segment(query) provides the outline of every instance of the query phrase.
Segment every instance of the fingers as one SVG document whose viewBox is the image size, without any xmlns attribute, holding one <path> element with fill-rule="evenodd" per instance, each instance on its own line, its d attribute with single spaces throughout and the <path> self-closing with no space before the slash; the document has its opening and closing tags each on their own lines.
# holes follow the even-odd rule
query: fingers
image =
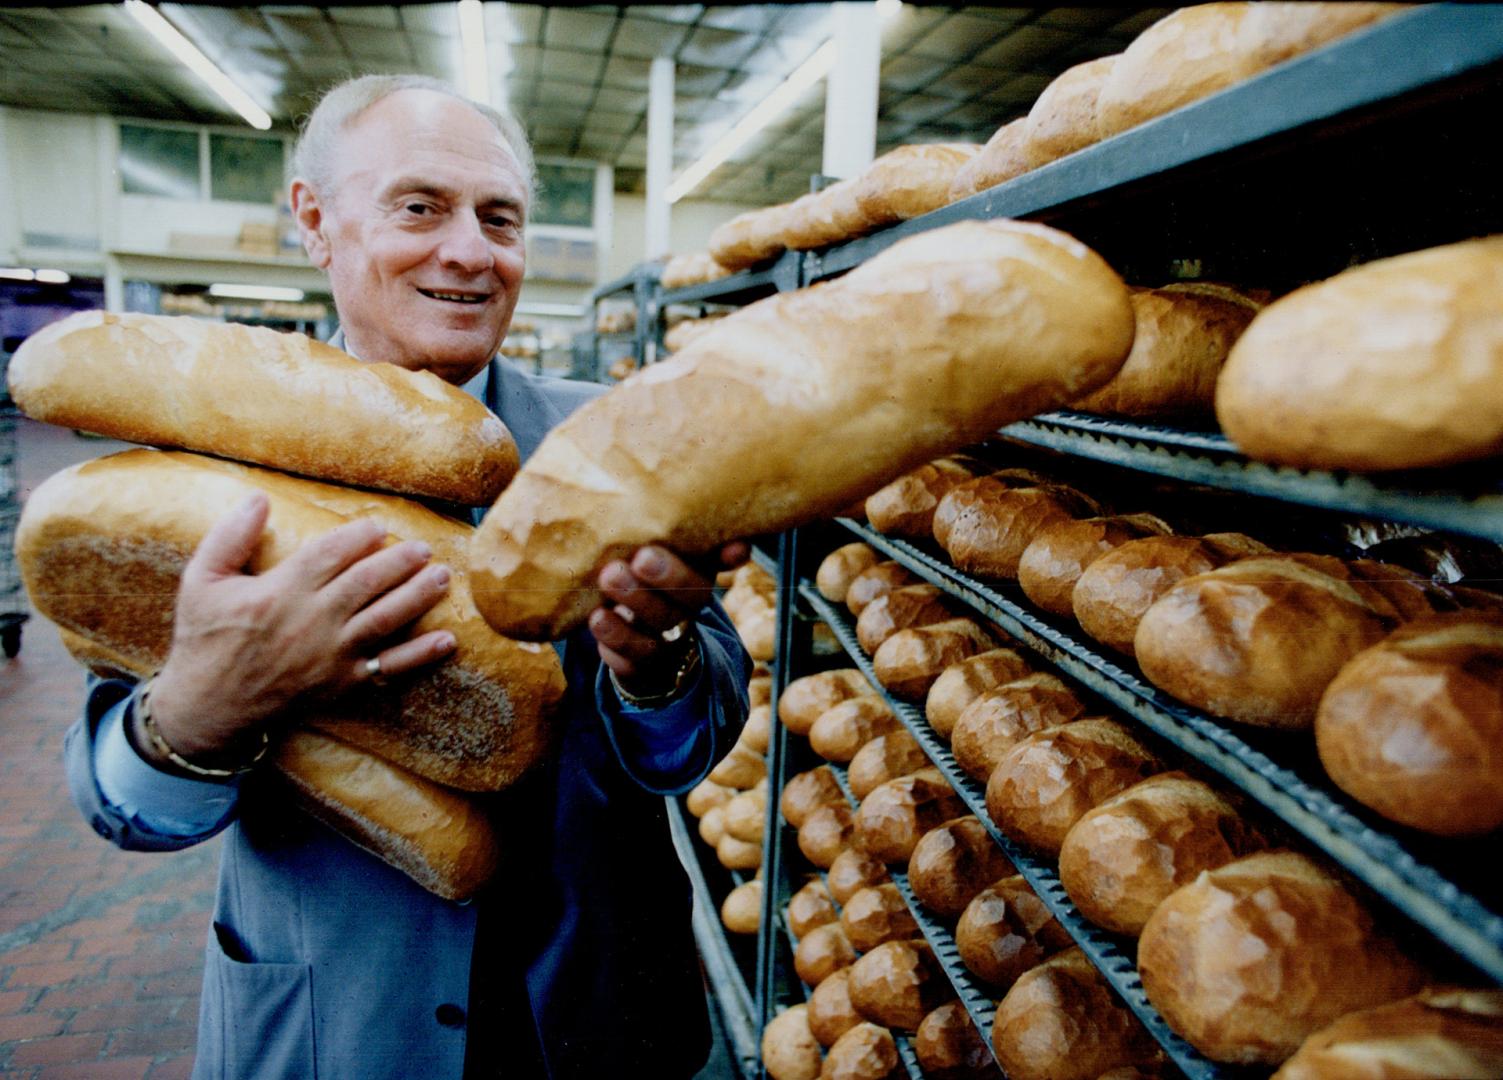
<svg viewBox="0 0 1503 1080">
<path fill-rule="evenodd" d="M 677 596 L 657 591 L 638 577 L 625 562 L 619 560 L 607 565 L 599 575 L 599 585 L 606 598 L 629 609 L 638 629 L 659 633 L 678 623 L 685 617 L 677 606 Z"/>
<path fill-rule="evenodd" d="M 449 631 L 433 631 L 383 650 L 374 657 L 379 660 L 381 680 L 398 677 L 443 660 L 452 655 L 456 647 L 456 638 Z M 372 682 L 367 656 L 354 660 L 351 682 Z"/>
<path fill-rule="evenodd" d="M 264 494 L 256 493 L 214 524 L 197 547 L 185 570 L 185 576 L 224 576 L 242 572 L 252 557 L 262 535 L 269 512 L 269 501 Z"/>
<path fill-rule="evenodd" d="M 355 563 L 377 551 L 383 544 L 386 537 L 385 530 L 371 520 L 359 520 L 343 525 L 320 537 L 305 544 L 271 572 L 292 579 L 299 587 L 311 590 L 321 589 Z"/>
<path fill-rule="evenodd" d="M 452 575 L 448 566 L 438 565 L 422 569 L 354 614 L 345 626 L 344 642 L 357 647 L 369 642 L 387 638 L 428 612 L 446 594 Z"/>
<path fill-rule="evenodd" d="M 719 553 L 721 568 L 728 570 L 738 568 L 749 560 L 751 556 L 751 546 L 746 540 L 736 540 L 723 545 Z"/>
<path fill-rule="evenodd" d="M 602 659 L 608 663 L 619 677 L 630 677 L 640 668 L 648 665 L 663 643 L 657 634 L 643 631 L 623 617 L 620 611 L 601 607 L 592 612 L 588 625 L 600 649 Z M 611 656 L 620 662 L 622 667 L 610 662 Z"/>
<path fill-rule="evenodd" d="M 712 582 L 675 553 L 659 545 L 649 545 L 638 549 L 628 563 L 616 562 L 609 565 L 601 572 L 598 584 L 607 597 L 633 610 L 638 628 L 660 633 L 698 612 L 711 599 Z"/>
<path fill-rule="evenodd" d="M 383 548 L 356 562 L 340 573 L 322 590 L 345 616 L 353 614 L 418 574 L 431 556 L 431 550 L 426 543 L 408 541 Z"/>
</svg>

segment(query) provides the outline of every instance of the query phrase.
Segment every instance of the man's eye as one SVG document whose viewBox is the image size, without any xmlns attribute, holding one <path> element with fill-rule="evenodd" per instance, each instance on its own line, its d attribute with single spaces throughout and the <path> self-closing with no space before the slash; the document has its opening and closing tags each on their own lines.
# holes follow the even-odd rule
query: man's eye
<svg viewBox="0 0 1503 1080">
<path fill-rule="evenodd" d="M 428 213 L 430 208 L 426 205 L 421 203 L 411 203 L 406 205 L 405 210 L 411 214 L 420 216 Z"/>
</svg>

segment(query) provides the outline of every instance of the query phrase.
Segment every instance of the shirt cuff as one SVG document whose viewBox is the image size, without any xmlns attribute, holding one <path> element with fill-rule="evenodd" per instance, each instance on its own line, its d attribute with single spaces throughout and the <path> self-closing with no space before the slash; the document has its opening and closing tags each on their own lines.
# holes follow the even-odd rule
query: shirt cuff
<svg viewBox="0 0 1503 1080">
<path fill-rule="evenodd" d="M 605 667 L 601 666 L 597 692 L 608 737 L 624 769 L 646 787 L 660 793 L 669 793 L 681 786 L 680 778 L 700 772 L 709 752 L 709 720 L 704 689 L 707 679 L 703 662 L 693 680 L 676 699 L 660 707 L 638 707 L 616 694 Z"/>
</svg>

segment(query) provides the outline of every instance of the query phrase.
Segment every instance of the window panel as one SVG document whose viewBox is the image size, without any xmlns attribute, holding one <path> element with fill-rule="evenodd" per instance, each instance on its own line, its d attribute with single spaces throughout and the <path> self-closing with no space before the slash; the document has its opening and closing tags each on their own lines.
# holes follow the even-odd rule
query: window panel
<svg viewBox="0 0 1503 1080">
<path fill-rule="evenodd" d="M 199 140 L 198 131 L 120 124 L 119 167 L 123 193 L 196 200 L 201 197 L 200 184 Z"/>
<path fill-rule="evenodd" d="M 211 194 L 215 200 L 273 204 L 277 202 L 282 186 L 284 166 L 282 140 L 210 133 Z"/>
</svg>

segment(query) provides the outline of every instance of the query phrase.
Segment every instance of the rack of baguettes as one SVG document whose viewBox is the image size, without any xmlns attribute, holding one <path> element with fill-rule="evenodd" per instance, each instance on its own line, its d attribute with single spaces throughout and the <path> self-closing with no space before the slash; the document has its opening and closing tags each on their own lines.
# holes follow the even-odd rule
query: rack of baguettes
<svg viewBox="0 0 1503 1080">
<path fill-rule="evenodd" d="M 1353 266 L 1503 232 L 1503 208 L 1488 193 L 1492 177 L 1467 147 L 1503 105 L 1503 9 L 1499 5 L 1435 6 L 1376 11 L 1363 27 L 1258 74 L 1255 64 L 1153 120 L 1018 168 L 1006 181 L 852 239 L 806 243 L 839 216 L 844 190 L 825 200 L 826 217 L 800 248 L 753 237 L 750 250 L 764 259 L 729 275 L 664 293 L 665 298 L 740 304 L 844 273 L 907 236 L 968 218 L 1017 217 L 1046 222 L 1089 242 L 1129 281 L 1156 287 L 1177 278 L 1238 282 L 1252 307 Z M 847 518 L 845 540 L 860 539 L 993 632 L 1001 631 L 1055 670 L 1077 696 L 1122 718 L 1163 759 L 1236 800 L 1266 835 L 1352 877 L 1344 887 L 1459 982 L 1503 982 L 1503 906 L 1476 841 L 1436 840 L 1387 820 L 1336 788 L 1307 748 L 1226 722 L 1153 686 L 1133 663 L 996 579 L 960 571 L 938 550 Z M 1007 426 L 998 434 L 1144 486 L 1162 477 L 1250 497 L 1265 513 L 1306 514 L 1329 536 L 1344 522 L 1360 546 L 1429 529 L 1451 533 L 1448 558 L 1466 564 L 1467 536 L 1491 552 L 1503 537 L 1503 487 L 1497 479 L 1499 397 L 1495 373 L 1482 362 L 1483 380 L 1425 417 L 1443 438 L 1398 436 L 1407 459 L 1363 463 L 1367 447 L 1329 440 L 1344 457 L 1323 457 L 1325 446 L 1281 450 L 1244 425 L 1235 430 L 1256 458 L 1217 429 L 1208 398 L 1196 413 L 1115 410 L 1102 400 Z M 777 813 L 781 786 L 819 760 L 778 722 L 772 736 L 758 1000 L 764 1024 L 801 997 L 787 942 L 766 927 L 789 908 L 789 867 L 802 865 L 792 829 Z M 1065 891 L 1052 861 L 1026 850 L 1017 852 L 1096 965 L 1181 1071 L 1194 1075 L 1241 1075 L 1204 1031 L 1195 1037 L 1223 1060 L 1214 1060 L 1178 1036 L 1148 1000 L 1122 930 L 1095 927 Z M 855 667 L 875 676 L 850 624 L 812 589 L 816 566 L 840 536 L 807 527 L 783 536 L 780 590 L 792 603 L 779 628 L 777 699 L 790 683 L 832 662 L 811 659 L 810 622 L 830 614 Z M 1474 1045 L 1499 1023 L 1496 997 L 1437 989 L 1335 1024 L 1287 1066 L 1291 1076 L 1317 1075 L 1391 1023 L 1470 1027 Z M 1372 412 L 1341 417 L 1348 429 L 1379 428 L 1410 406 L 1431 409 L 1411 388 L 1360 377 L 1337 387 Z M 983 796 L 921 714 L 901 701 L 888 701 L 913 737 L 991 831 Z M 1384 267 L 1336 283 L 1381 310 Z M 1249 399 L 1282 410 L 1290 433 L 1309 426 L 1296 402 Z M 1448 426 L 1481 444 L 1447 458 Z M 1259 864 L 1258 873 L 1293 882 L 1306 870 Z M 1139 520 L 1115 527 L 1139 537 L 1161 532 L 1159 525 Z M 1474 397 L 1482 411 L 1459 423 L 1458 396 Z M 1297 887 L 1325 890 L 1324 869 Z M 1318 362 L 1291 353 L 1285 360 L 1314 371 Z M 1160 336 L 1173 340 L 1172 318 L 1158 320 Z M 1236 891 L 1235 875 L 1220 874 L 1216 886 Z M 790 207 L 768 216 L 782 229 Z M 1177 286 L 1153 296 L 1183 306 L 1172 294 Z M 1140 335 L 1147 324 L 1135 297 Z"/>
</svg>

